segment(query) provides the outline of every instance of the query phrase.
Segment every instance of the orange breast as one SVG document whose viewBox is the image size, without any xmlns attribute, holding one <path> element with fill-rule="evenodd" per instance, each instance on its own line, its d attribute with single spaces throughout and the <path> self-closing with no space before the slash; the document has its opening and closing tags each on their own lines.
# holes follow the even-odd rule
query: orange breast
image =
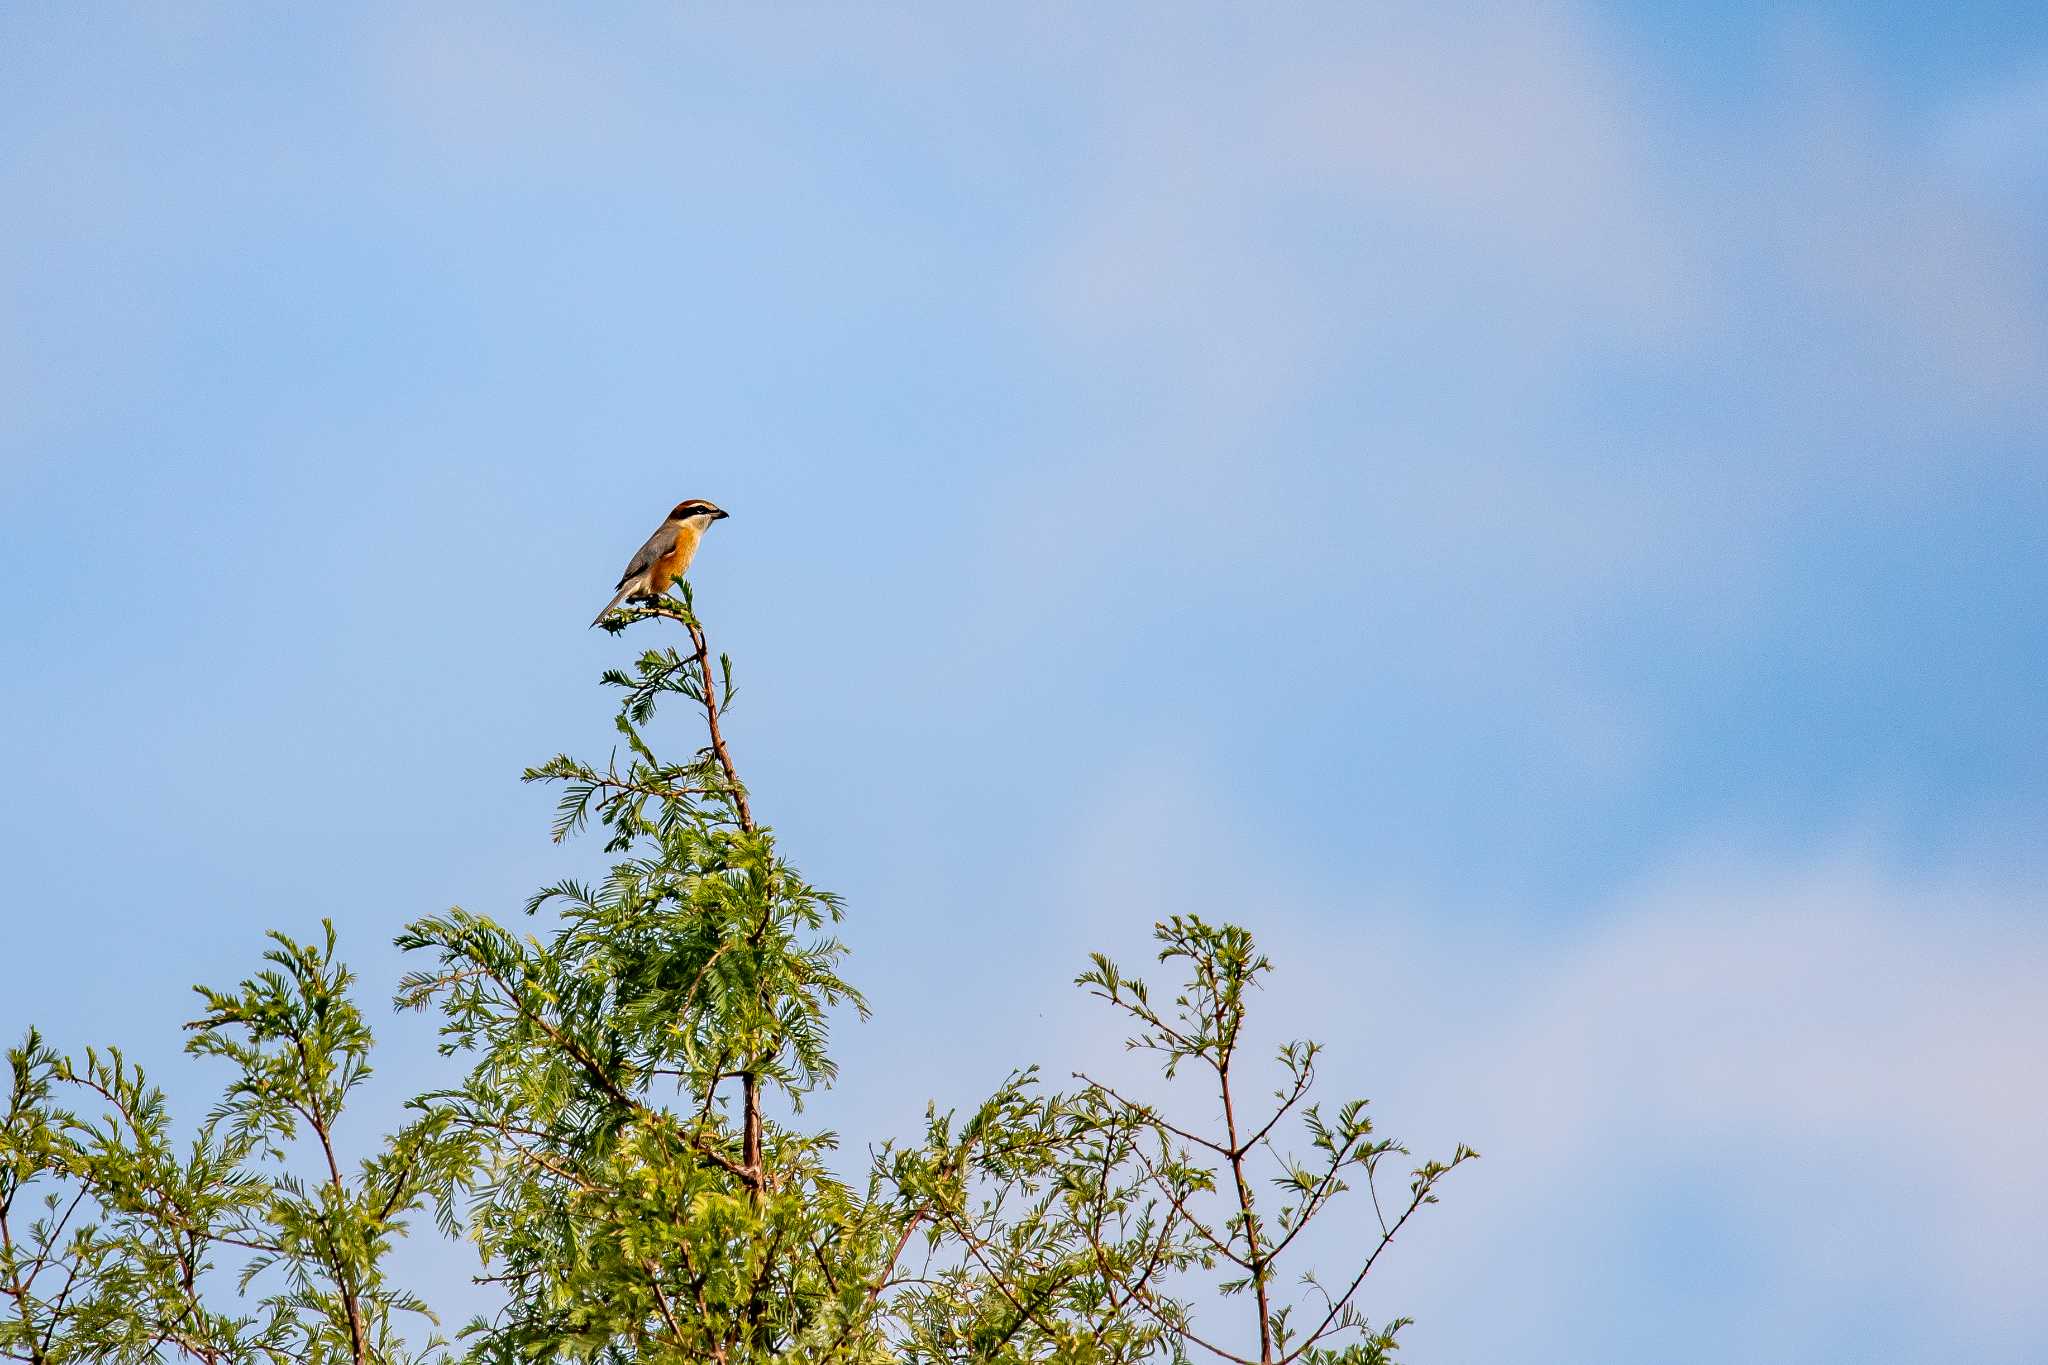
<svg viewBox="0 0 2048 1365">
<path fill-rule="evenodd" d="M 680 531 L 675 545 L 669 552 L 657 558 L 650 572 L 652 592 L 665 592 L 674 580 L 686 572 L 699 542 L 700 533 L 687 527 Z"/>
</svg>

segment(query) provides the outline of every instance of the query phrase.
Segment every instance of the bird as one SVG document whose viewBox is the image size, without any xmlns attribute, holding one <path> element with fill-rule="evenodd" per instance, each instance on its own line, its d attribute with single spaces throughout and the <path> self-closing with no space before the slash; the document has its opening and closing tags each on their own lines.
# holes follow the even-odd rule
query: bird
<svg viewBox="0 0 2048 1365">
<path fill-rule="evenodd" d="M 616 584 L 617 592 L 591 623 L 593 628 L 623 600 L 630 598 L 655 598 L 666 592 L 672 582 L 687 571 L 706 529 L 713 523 L 730 515 L 706 499 L 690 499 L 677 504 L 658 528 L 636 552 Z"/>
</svg>

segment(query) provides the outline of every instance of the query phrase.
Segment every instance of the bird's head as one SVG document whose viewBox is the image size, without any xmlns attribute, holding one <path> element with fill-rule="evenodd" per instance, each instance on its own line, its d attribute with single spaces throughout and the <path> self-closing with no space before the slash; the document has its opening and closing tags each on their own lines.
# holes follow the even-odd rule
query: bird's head
<svg viewBox="0 0 2048 1365">
<path fill-rule="evenodd" d="M 717 520 L 727 518 L 729 514 L 707 500 L 691 499 L 677 504 L 670 514 L 669 521 L 679 524 L 700 521 L 700 529 Z"/>
</svg>

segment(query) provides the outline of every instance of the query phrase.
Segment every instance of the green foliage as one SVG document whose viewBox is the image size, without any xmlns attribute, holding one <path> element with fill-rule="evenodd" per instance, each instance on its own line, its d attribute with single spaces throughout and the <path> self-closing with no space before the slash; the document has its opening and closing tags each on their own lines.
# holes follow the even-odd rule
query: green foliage
<svg viewBox="0 0 2048 1365">
<path fill-rule="evenodd" d="M 117 1050 L 87 1050 L 81 1066 L 59 1058 L 34 1032 L 8 1055 L 12 1080 L 0 1151 L 0 1354 L 24 1361 L 192 1359 L 211 1362 L 409 1361 L 418 1358 L 398 1335 L 397 1314 L 428 1312 L 412 1294 L 388 1283 L 384 1260 L 447 1152 L 426 1125 L 407 1127 L 349 1176 L 336 1156 L 336 1131 L 350 1093 L 367 1076 L 371 1034 L 347 993 L 351 976 L 333 958 L 334 934 L 328 925 L 323 946 L 304 946 L 279 933 L 265 959 L 273 965 L 228 993 L 199 988 L 205 1007 L 187 1051 L 224 1060 L 234 1068 L 220 1102 L 188 1141 L 177 1139 L 163 1093 Z M 22 1200 L 36 1194 L 43 1213 L 13 1235 Z M 224 1262 L 239 1269 L 228 1294 L 220 1283 Z"/>
<path fill-rule="evenodd" d="M 275 934 L 263 969 L 228 993 L 205 989 L 188 1050 L 229 1068 L 220 1104 L 178 1141 L 161 1092 L 115 1050 L 68 1063 L 33 1032 L 13 1053 L 0 1153 L 0 1360 L 409 1362 L 676 1361 L 840 1363 L 1242 1361 L 1367 1365 L 1392 1355 L 1403 1320 L 1373 1326 L 1354 1306 L 1379 1255 L 1469 1150 L 1413 1169 L 1406 1198 L 1383 1215 L 1375 1175 L 1404 1149 L 1376 1135 L 1363 1103 L 1312 1104 L 1318 1045 L 1294 1041 L 1276 1054 L 1282 1086 L 1262 1118 L 1239 1112 L 1248 999 L 1270 968 L 1245 930 L 1180 916 L 1158 927 L 1160 954 L 1187 982 L 1169 1006 L 1101 955 L 1078 981 L 1136 1026 L 1129 1046 L 1154 1057 L 1167 1090 L 1198 1086 L 1208 1131 L 1089 1077 L 1059 1094 L 1022 1069 L 967 1114 L 931 1111 L 917 1138 L 881 1144 L 850 1172 L 831 1133 L 802 1123 L 804 1100 L 834 1079 L 829 1023 L 866 1006 L 842 970 L 838 899 L 808 884 L 753 815 L 720 726 L 733 695 L 731 662 L 711 653 L 685 594 L 608 615 L 607 630 L 665 621 L 685 630 L 690 649 L 652 649 L 602 679 L 617 692 L 621 746 L 600 766 L 560 755 L 525 775 L 561 787 L 554 837 L 600 828 L 614 865 L 597 886 L 566 880 L 537 892 L 524 911 L 552 916 L 544 933 L 525 932 L 461 908 L 413 922 L 397 940 L 423 964 L 399 983 L 400 1006 L 434 1013 L 460 1080 L 412 1101 L 410 1121 L 349 1172 L 337 1153 L 337 1126 L 369 1070 L 371 1040 L 329 928 L 314 946 Z M 504 1305 L 442 1340 L 425 1306 L 388 1271 L 393 1240 L 426 1208 L 444 1236 L 468 1239 Z M 1379 1234 L 1337 1278 L 1294 1271 L 1302 1230 L 1355 1186 L 1367 1193 Z M 697 715 L 705 742 L 673 761 L 658 756 L 652 734 L 662 706 L 679 701 Z"/>
<path fill-rule="evenodd" d="M 1363 1098 L 1347 1101 L 1327 1118 L 1318 1103 L 1302 1105 L 1313 1090 L 1320 1045 L 1306 1040 L 1283 1044 L 1275 1058 L 1283 1081 L 1263 1119 L 1241 1114 L 1240 1055 L 1251 992 L 1273 968 L 1241 926 L 1211 926 L 1195 916 L 1176 916 L 1155 928 L 1161 962 L 1178 964 L 1188 979 L 1167 1009 L 1156 1007 L 1147 985 L 1098 953 L 1076 982 L 1123 1013 L 1137 1028 L 1126 1047 L 1155 1055 L 1166 1080 L 1178 1080 L 1184 1067 L 1196 1073 L 1222 1116 L 1222 1131 L 1198 1132 L 1169 1120 L 1160 1107 L 1130 1100 L 1105 1084 L 1084 1078 L 1087 1101 L 1153 1132 L 1159 1146 L 1156 1160 L 1139 1156 L 1144 1181 L 1178 1221 L 1175 1233 L 1198 1254 L 1205 1269 L 1221 1268 L 1216 1290 L 1223 1296 L 1252 1298 L 1261 1361 L 1305 1361 L 1315 1365 L 1382 1361 L 1395 1350 L 1404 1318 L 1375 1329 L 1354 1305 L 1368 1275 L 1401 1228 L 1423 1205 L 1437 1201 L 1436 1187 L 1446 1174 L 1478 1153 L 1460 1144 L 1448 1161 L 1426 1161 L 1410 1173 L 1407 1201 L 1386 1216 L 1375 1183 L 1382 1161 L 1408 1152 L 1390 1139 L 1377 1138 Z M 1347 1280 L 1328 1284 L 1311 1268 L 1298 1276 L 1307 1296 L 1284 1302 L 1282 1266 L 1301 1234 L 1355 1179 L 1367 1190 L 1379 1235 Z M 1184 1311 L 1148 1284 L 1128 1280 L 1133 1302 L 1186 1340 L 1225 1358 L 1231 1354 L 1199 1335 Z M 1274 1144 L 1276 1130 L 1298 1108 L 1310 1155 L 1303 1159 Z M 1278 1192 L 1262 1201 L 1261 1183 Z"/>
</svg>

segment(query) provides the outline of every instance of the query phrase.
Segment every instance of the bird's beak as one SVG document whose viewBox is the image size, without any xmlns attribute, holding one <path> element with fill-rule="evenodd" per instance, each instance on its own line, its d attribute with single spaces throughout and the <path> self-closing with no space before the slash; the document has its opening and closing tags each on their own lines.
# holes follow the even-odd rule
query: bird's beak
<svg viewBox="0 0 2048 1365">
<path fill-rule="evenodd" d="M 713 513 L 713 520 L 727 519 L 731 515 L 723 510 L 719 510 Z"/>
</svg>

